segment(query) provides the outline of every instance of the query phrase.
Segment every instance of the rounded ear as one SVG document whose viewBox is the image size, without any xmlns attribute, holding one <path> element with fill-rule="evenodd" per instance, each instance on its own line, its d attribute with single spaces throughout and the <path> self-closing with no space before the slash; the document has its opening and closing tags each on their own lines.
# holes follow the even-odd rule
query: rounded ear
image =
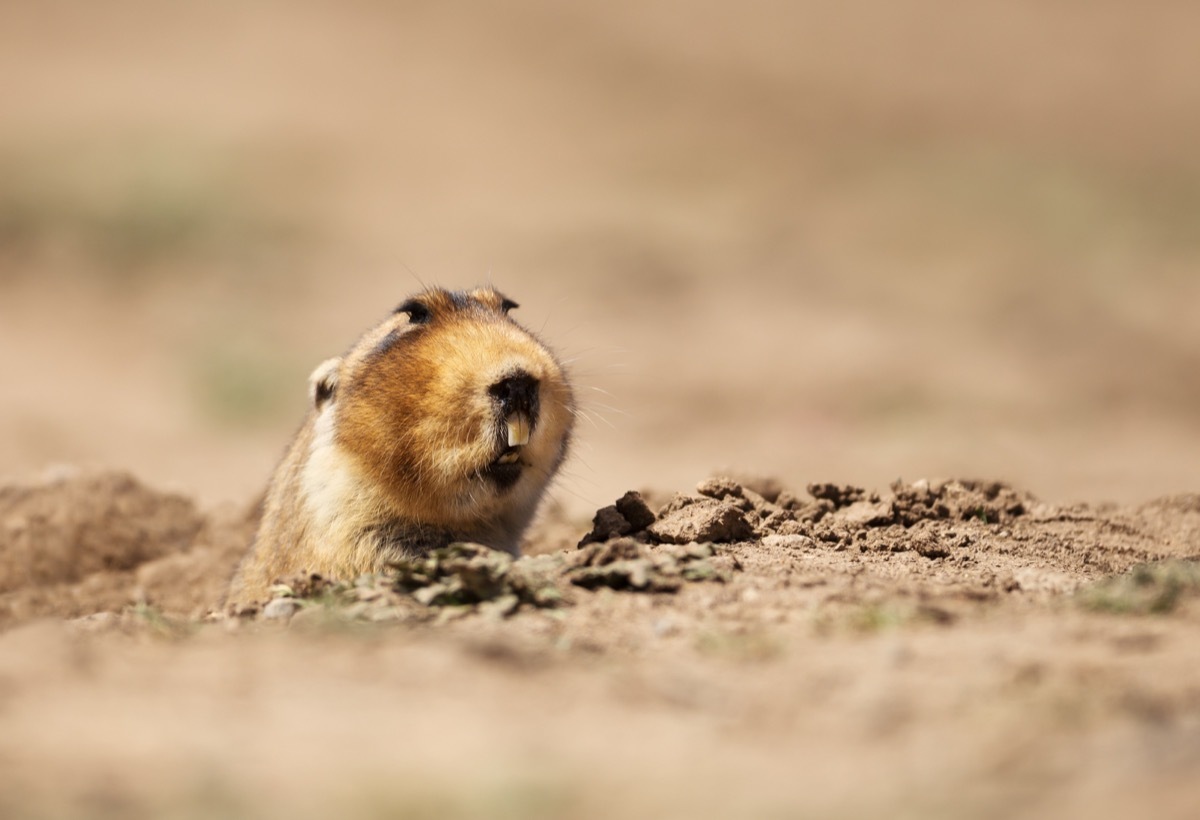
<svg viewBox="0 0 1200 820">
<path fill-rule="evenodd" d="M 338 381 L 341 358 L 335 358 L 325 360 L 313 370 L 309 378 L 309 397 L 315 409 L 320 410 L 334 399 Z"/>
</svg>

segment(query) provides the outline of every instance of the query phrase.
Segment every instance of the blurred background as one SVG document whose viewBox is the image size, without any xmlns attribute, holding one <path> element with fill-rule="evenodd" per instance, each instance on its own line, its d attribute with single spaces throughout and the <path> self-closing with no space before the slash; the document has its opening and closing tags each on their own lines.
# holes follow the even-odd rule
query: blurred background
<svg viewBox="0 0 1200 820">
<path fill-rule="evenodd" d="M 93 3 L 0 3 L 0 475 L 25 478 L 57 463 L 127 467 L 146 480 L 216 500 L 248 501 L 261 487 L 305 410 L 305 376 L 424 283 L 463 287 L 490 281 L 522 304 L 517 316 L 569 360 L 590 418 L 556 493 L 568 507 L 587 512 L 631 487 L 684 488 L 719 467 L 775 474 L 796 485 L 821 480 L 879 486 L 894 479 L 957 475 L 1007 479 L 1054 500 L 1137 500 L 1200 487 L 1200 8 L 1189 0 L 859 0 L 396 2 L 381 0 L 199 0 Z"/>
</svg>

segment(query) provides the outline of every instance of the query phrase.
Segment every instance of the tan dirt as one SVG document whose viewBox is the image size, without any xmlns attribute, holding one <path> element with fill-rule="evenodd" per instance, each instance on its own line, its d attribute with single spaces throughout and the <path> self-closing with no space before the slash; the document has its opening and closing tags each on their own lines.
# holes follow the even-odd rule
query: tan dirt
<svg viewBox="0 0 1200 820">
<path fill-rule="evenodd" d="M 1133 507 L 1048 504 L 996 482 L 917 482 L 876 492 L 825 483 L 794 494 L 773 481 L 709 480 L 650 513 L 633 493 L 595 519 L 625 532 L 586 535 L 586 523 L 547 520 L 533 536 L 541 554 L 516 561 L 485 550 L 342 590 L 300 585 L 261 611 L 221 612 L 221 591 L 248 537 L 254 515 L 200 514 L 185 498 L 153 491 L 122 474 L 75 474 L 3 489 L 0 593 L 0 791 L 5 817 L 180 816 L 353 817 L 870 816 L 1125 816 L 1134 809 L 1182 819 L 1196 809 L 1200 735 L 1200 496 L 1179 496 Z M 531 569 L 563 592 L 552 599 L 512 594 L 518 569 Z M 422 596 L 424 584 L 444 584 L 456 571 L 479 594 Z M 32 527 L 53 550 L 32 561 L 25 545 Z M 587 543 L 555 552 L 544 544 L 566 537 Z M 717 543 L 680 546 L 697 529 Z M 100 562 L 80 547 L 104 544 Z"/>
</svg>

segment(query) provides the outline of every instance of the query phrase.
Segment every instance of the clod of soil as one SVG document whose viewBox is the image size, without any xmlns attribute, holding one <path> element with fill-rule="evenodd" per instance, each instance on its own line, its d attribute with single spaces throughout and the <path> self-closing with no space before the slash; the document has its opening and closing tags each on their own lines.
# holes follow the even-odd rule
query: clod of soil
<svg viewBox="0 0 1200 820">
<path fill-rule="evenodd" d="M 629 538 L 621 538 L 601 544 L 592 544 L 582 549 L 572 557 L 567 576 L 572 584 L 588 589 L 603 587 L 619 590 L 658 592 L 676 592 L 688 581 L 726 581 L 729 571 L 712 560 L 716 555 L 716 548 L 710 543 L 691 543 L 683 545 L 666 545 L 654 548 Z M 738 566 L 733 560 L 730 566 Z"/>
<path fill-rule="evenodd" d="M 655 516 L 639 492 L 629 491 L 612 506 L 604 507 L 597 511 L 593 520 L 593 528 L 579 543 L 580 548 L 592 543 L 600 543 L 615 538 L 641 532 L 655 522 Z"/>
<path fill-rule="evenodd" d="M 747 540 L 754 536 L 754 531 L 742 511 L 732 503 L 714 499 L 677 496 L 646 530 L 661 543 L 680 544 L 695 542 L 707 542 L 726 543 Z"/>
<path fill-rule="evenodd" d="M 416 600 L 427 605 L 466 605 L 503 599 L 515 609 L 521 603 L 542 607 L 557 605 L 562 599 L 552 578 L 558 562 L 549 556 L 519 559 L 478 544 L 457 543 L 435 551 L 428 556 L 398 562 L 395 567 L 394 588 L 411 593 Z"/>
</svg>

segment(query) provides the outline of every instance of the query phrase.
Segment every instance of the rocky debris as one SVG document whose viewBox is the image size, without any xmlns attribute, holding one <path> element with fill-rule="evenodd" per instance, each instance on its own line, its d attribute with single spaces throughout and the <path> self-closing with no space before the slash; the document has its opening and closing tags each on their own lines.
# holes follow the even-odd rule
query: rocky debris
<svg viewBox="0 0 1200 820">
<path fill-rule="evenodd" d="M 762 544 L 769 548 L 782 548 L 794 551 L 801 551 L 811 549 L 815 547 L 816 543 L 811 537 L 797 534 L 790 535 L 770 534 L 763 537 Z"/>
<path fill-rule="evenodd" d="M 928 522 L 996 524 L 1011 521 L 1026 514 L 1036 501 L 1000 482 L 954 481 L 896 483 L 885 493 L 871 492 L 857 486 L 817 483 L 808 485 L 808 499 L 800 498 L 768 482 L 757 482 L 770 497 L 728 476 L 717 476 L 699 483 L 694 494 L 677 494 L 654 515 L 638 493 L 627 493 L 618 503 L 597 511 L 592 529 L 580 543 L 580 548 L 623 538 L 646 544 L 735 543 L 778 536 L 810 538 L 810 543 L 844 549 L 855 546 L 861 549 L 895 551 L 910 550 L 929 558 L 944 558 L 970 538 L 948 526 L 932 531 Z"/>
<path fill-rule="evenodd" d="M 715 477 L 700 483 L 696 491 L 702 496 L 717 499 L 733 505 L 743 512 L 752 534 L 747 536 L 740 532 L 731 540 L 745 540 L 773 535 L 800 535 L 805 533 L 804 521 L 813 519 L 826 511 L 823 506 L 815 516 L 811 510 L 817 502 L 804 503 L 787 491 L 779 488 L 778 483 L 763 479 L 755 479 L 753 485 L 767 491 L 764 494 L 729 477 Z"/>
<path fill-rule="evenodd" d="M 593 519 L 593 529 L 583 537 L 578 546 L 582 547 L 594 543 L 602 543 L 611 539 L 629 535 L 633 532 L 630 522 L 622 516 L 615 505 L 602 508 L 598 510 Z"/>
<path fill-rule="evenodd" d="M 814 500 L 829 502 L 833 511 L 863 500 L 866 496 L 865 490 L 851 485 L 838 485 L 830 483 L 816 483 L 808 485 L 807 491 Z"/>
<path fill-rule="evenodd" d="M 642 532 L 655 521 L 655 516 L 639 492 L 629 491 L 613 505 L 599 509 L 593 518 L 593 528 L 579 543 L 580 547 Z"/>
<path fill-rule="evenodd" d="M 747 490 L 751 491 L 761 497 L 766 501 L 775 504 L 782 504 L 781 497 L 786 494 L 786 488 L 780 480 L 774 477 L 749 474 L 733 473 L 724 477 Z"/>
<path fill-rule="evenodd" d="M 306 621 L 324 604 L 343 620 L 373 621 L 396 620 L 427 620 L 437 616 L 437 610 L 455 609 L 507 617 L 524 608 L 551 608 L 570 603 L 570 588 L 596 589 L 601 587 L 632 592 L 675 592 L 688 582 L 724 582 L 739 565 L 732 556 L 718 556 L 713 544 L 697 543 L 652 545 L 627 536 L 589 544 L 575 551 L 517 558 L 475 543 L 455 543 L 422 556 L 397 562 L 386 572 L 358 577 L 353 584 L 333 582 L 318 575 L 299 575 L 272 588 L 272 599 L 263 606 L 242 607 L 227 616 L 265 620 Z"/>
<path fill-rule="evenodd" d="M 322 607 L 335 612 L 340 619 L 361 621 L 430 620 L 441 609 L 452 608 L 478 611 L 504 617 L 516 613 L 521 607 L 552 608 L 565 602 L 560 582 L 566 562 L 562 554 L 515 559 L 508 554 L 478 544 L 458 542 L 423 556 L 399 561 L 383 573 L 362 575 L 352 583 L 333 582 L 318 575 L 300 575 L 272 588 L 273 599 L 263 607 L 246 607 L 230 615 L 265 619 L 312 620 Z"/>
<path fill-rule="evenodd" d="M 263 607 L 261 617 L 265 620 L 285 620 L 289 619 L 301 608 L 301 604 L 293 598 L 274 598 Z"/>
<path fill-rule="evenodd" d="M 896 482 L 886 493 L 867 493 L 859 488 L 817 484 L 809 488 L 815 499 L 814 504 L 802 507 L 796 518 L 803 523 L 802 534 L 811 536 L 818 543 L 838 549 L 856 548 L 861 551 L 911 551 L 930 559 L 951 557 L 976 544 L 990 532 L 989 527 L 1014 523 L 1038 503 L 1031 497 L 999 482 L 920 480 L 912 483 Z"/>
<path fill-rule="evenodd" d="M 419 602 L 426 605 L 467 605 L 502 599 L 515 599 L 515 603 L 543 607 L 557 606 L 563 599 L 553 579 L 560 560 L 553 556 L 532 557 L 518 560 L 507 554 L 478 544 L 456 543 L 425 556 L 397 562 L 394 567 L 394 585 L 397 590 L 410 593 Z"/>
<path fill-rule="evenodd" d="M 755 501 L 766 504 L 763 498 L 728 479 L 713 479 L 700 485 L 700 495 L 676 494 L 655 516 L 640 494 L 632 491 L 627 493 L 613 505 L 598 510 L 593 520 L 593 528 L 579 543 L 580 548 L 618 538 L 628 537 L 647 543 L 685 544 L 695 542 L 727 543 L 751 539 L 756 534 L 745 513 L 755 511 Z"/>
<path fill-rule="evenodd" d="M 613 589 L 652 592 L 676 592 L 688 581 L 727 581 L 729 572 L 715 562 L 716 552 L 712 544 L 698 543 L 653 547 L 629 538 L 621 538 L 583 548 L 572 556 L 566 576 L 572 584 L 588 589 L 607 587 Z"/>
<path fill-rule="evenodd" d="M 912 525 L 920 521 L 932 519 L 975 519 L 992 523 L 1024 513 L 1028 499 L 1000 482 L 945 481 L 935 482 L 920 480 L 909 484 L 897 482 L 886 493 L 870 492 L 852 485 L 812 484 L 807 488 L 814 501 L 799 506 L 800 518 L 816 522 L 828 516 L 852 526 L 886 526 L 892 524 Z"/>
<path fill-rule="evenodd" d="M 848 525 L 860 527 L 881 526 L 889 524 L 894 520 L 894 511 L 892 503 L 886 500 L 859 500 L 839 510 L 835 514 L 840 520 Z"/>
<path fill-rule="evenodd" d="M 930 559 L 947 558 L 977 543 L 982 534 L 975 527 L 1010 523 L 1045 505 L 1001 482 L 963 481 L 896 482 L 885 493 L 873 492 L 851 485 L 820 483 L 808 485 L 808 498 L 800 498 L 768 482 L 757 482 L 770 497 L 733 478 L 717 475 L 698 484 L 695 494 L 675 494 L 644 527 L 650 514 L 640 494 L 628 493 L 619 503 L 597 512 L 592 531 L 580 542 L 581 548 L 615 539 L 630 539 L 642 545 L 669 544 L 759 542 L 766 544 L 768 539 L 787 539 L 788 549 L 813 548 L 900 552 L 909 550 Z"/>
<path fill-rule="evenodd" d="M 646 530 L 658 543 L 685 544 L 694 542 L 727 543 L 747 540 L 754 537 L 754 530 L 739 506 L 726 501 L 709 498 L 694 498 L 684 496 L 673 501 Z"/>
<path fill-rule="evenodd" d="M 1200 598 L 1200 562 L 1185 560 L 1169 560 L 1158 562 L 1140 564 L 1121 574 L 1104 579 L 1081 590 L 1076 598 L 1085 609 L 1116 614 L 1167 614 L 1175 610 L 1184 600 Z"/>
<path fill-rule="evenodd" d="M 629 524 L 632 531 L 641 531 L 650 526 L 656 518 L 641 494 L 635 491 L 629 491 L 617 501 L 615 506 L 617 510 Z"/>
<path fill-rule="evenodd" d="M 1002 482 L 968 480 L 936 482 L 921 480 L 908 484 L 897 483 L 892 486 L 894 497 L 892 501 L 894 522 L 908 526 L 930 518 L 961 520 L 977 520 L 983 523 L 999 523 L 1024 515 L 1035 501 L 1032 496 L 1017 491 Z"/>
<path fill-rule="evenodd" d="M 730 477 L 716 476 L 699 483 L 696 489 L 700 495 L 719 500 L 730 499 L 740 507 L 744 509 L 749 509 L 751 505 L 747 498 L 747 492 L 758 495 Z"/>
</svg>

